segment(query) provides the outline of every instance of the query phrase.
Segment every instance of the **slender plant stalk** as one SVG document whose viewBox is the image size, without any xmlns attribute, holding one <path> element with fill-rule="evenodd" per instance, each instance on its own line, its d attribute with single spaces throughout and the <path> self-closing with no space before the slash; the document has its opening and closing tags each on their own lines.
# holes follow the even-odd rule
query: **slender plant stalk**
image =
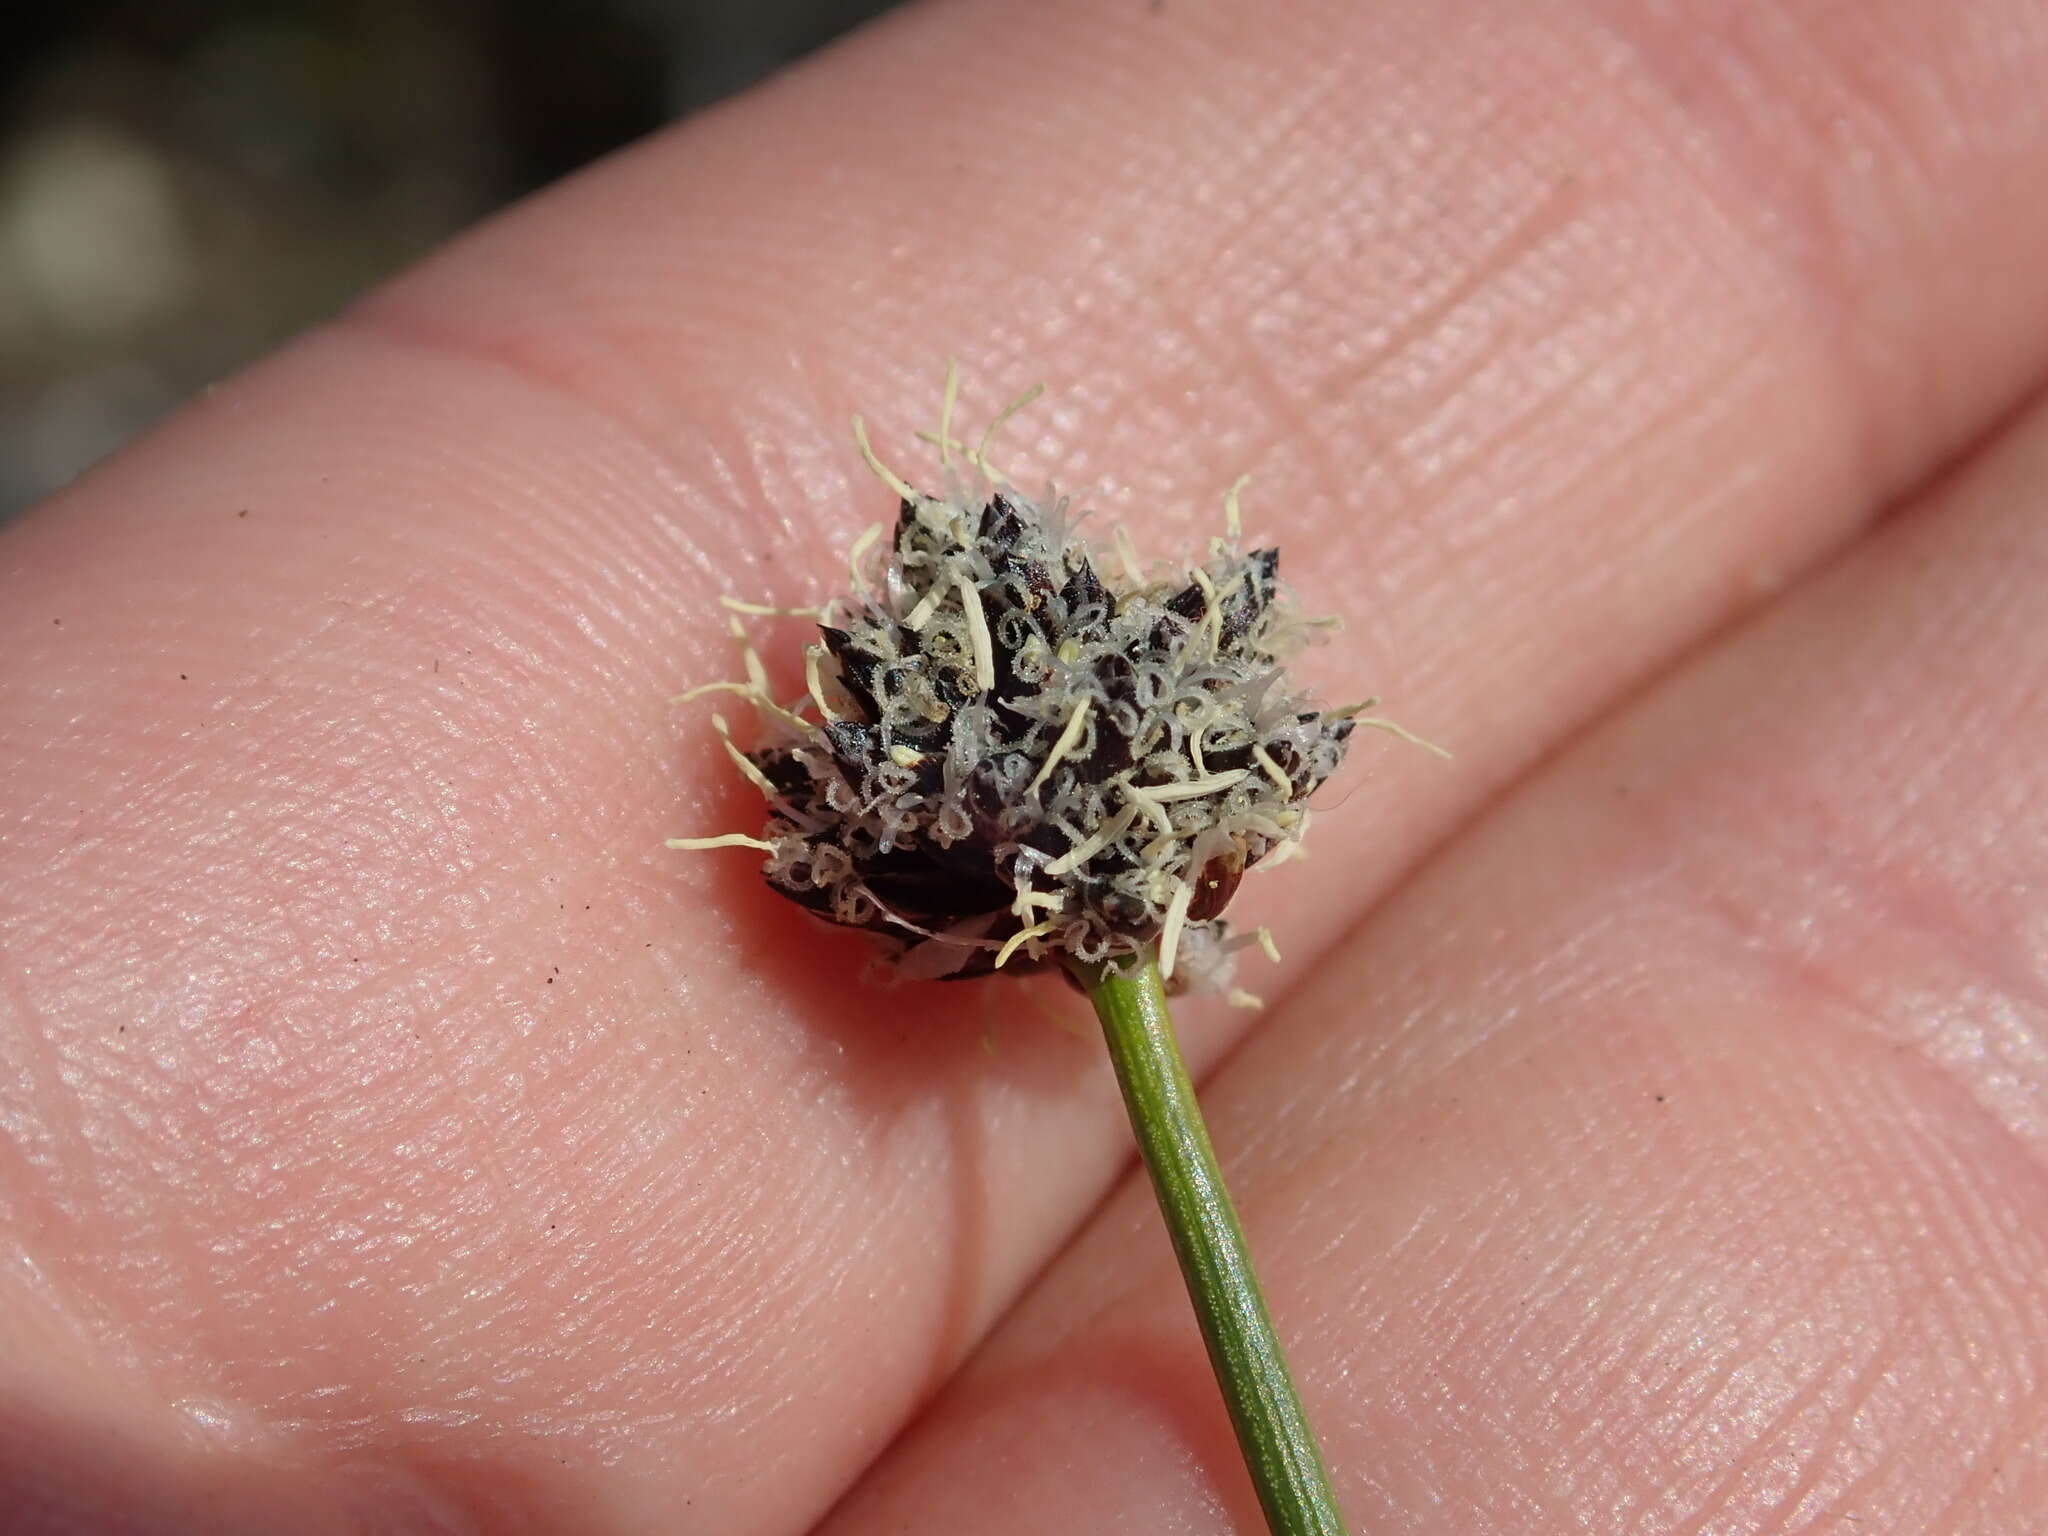
<svg viewBox="0 0 2048 1536">
<path fill-rule="evenodd" d="M 1143 1160 L 1148 1168 L 1237 1438 L 1273 1536 L 1346 1536 L 1333 1491 L 1253 1269 L 1244 1234 L 1220 1173 L 1193 1086 L 1178 1047 L 1156 961 L 1148 952 L 1140 967 L 1122 977 L 1077 964 L 1073 967 L 1095 1005 Z"/>
</svg>

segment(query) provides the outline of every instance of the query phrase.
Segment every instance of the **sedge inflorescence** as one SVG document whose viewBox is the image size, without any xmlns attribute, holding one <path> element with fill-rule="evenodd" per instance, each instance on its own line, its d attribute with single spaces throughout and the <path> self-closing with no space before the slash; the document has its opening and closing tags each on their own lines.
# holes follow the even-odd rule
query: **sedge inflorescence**
<svg viewBox="0 0 2048 1536">
<path fill-rule="evenodd" d="M 951 379 L 938 440 L 945 488 L 921 492 L 879 464 L 856 422 L 862 453 L 900 498 L 892 532 L 866 534 L 851 554 L 853 590 L 820 610 L 819 640 L 806 651 L 804 696 L 780 703 L 749 646 L 746 682 L 709 685 L 749 695 L 761 719 L 757 743 L 727 751 L 769 802 L 762 834 L 671 840 L 678 847 L 744 845 L 765 851 L 764 875 L 773 889 L 823 918 L 888 938 L 902 973 L 963 978 L 1060 958 L 1115 968 L 1156 945 L 1164 974 L 1222 986 L 1234 950 L 1266 935 L 1232 937 L 1220 917 L 1245 871 L 1298 850 L 1309 823 L 1308 797 L 1341 765 L 1360 710 L 1323 711 L 1289 685 L 1283 665 L 1309 629 L 1284 597 L 1276 549 L 1242 547 L 1234 488 L 1226 502 L 1225 531 L 1196 565 L 1148 574 L 1121 533 L 1111 569 L 1076 536 L 1066 497 L 1028 498 L 987 464 L 987 440 L 969 457 L 950 439 Z"/>
</svg>

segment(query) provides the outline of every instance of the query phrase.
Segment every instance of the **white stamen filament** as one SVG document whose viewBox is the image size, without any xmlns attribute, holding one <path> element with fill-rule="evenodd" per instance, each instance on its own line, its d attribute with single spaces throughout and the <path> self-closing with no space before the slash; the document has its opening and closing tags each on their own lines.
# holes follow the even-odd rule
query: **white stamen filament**
<svg viewBox="0 0 2048 1536">
<path fill-rule="evenodd" d="M 1302 842 L 1297 836 L 1275 846 L 1261 862 L 1259 866 L 1261 870 L 1269 871 L 1291 861 L 1305 856 Z"/>
<path fill-rule="evenodd" d="M 754 691 L 764 698 L 770 696 L 770 684 L 764 666 L 751 644 L 750 636 L 736 614 L 728 617 L 731 636 L 739 642 L 747 681 Z"/>
<path fill-rule="evenodd" d="M 1252 753 L 1254 760 L 1273 782 L 1278 790 L 1283 794 L 1291 797 L 1294 791 L 1291 781 L 1275 759 L 1270 755 L 1262 744 L 1255 744 Z"/>
<path fill-rule="evenodd" d="M 1026 795 L 1036 794 L 1055 767 L 1079 742 L 1085 729 L 1086 718 L 1092 703 L 1092 696 L 1083 694 L 1076 705 L 1060 735 L 1053 744 L 1045 760 L 1024 791 Z"/>
<path fill-rule="evenodd" d="M 669 697 L 672 704 L 684 704 L 716 692 L 727 692 L 736 693 L 752 699 L 758 697 L 750 684 L 736 681 L 717 681 L 693 687 L 680 694 Z"/>
<path fill-rule="evenodd" d="M 934 587 L 928 591 L 903 619 L 904 626 L 914 632 L 920 632 L 929 622 L 944 595 L 940 588 Z"/>
<path fill-rule="evenodd" d="M 760 769 L 730 740 L 728 723 L 722 715 L 714 714 L 712 718 L 713 725 L 720 738 L 722 746 L 743 776 L 751 782 L 773 801 L 780 793 Z"/>
<path fill-rule="evenodd" d="M 779 607 L 756 603 L 721 594 L 719 599 L 722 605 L 733 612 L 757 616 L 774 617 L 793 617 L 811 619 L 822 619 L 825 613 L 824 606 L 792 607 Z"/>
<path fill-rule="evenodd" d="M 1412 745 L 1422 748 L 1448 761 L 1453 755 L 1446 749 L 1415 734 L 1392 720 L 1382 717 L 1373 717 L 1360 714 L 1351 716 L 1356 724 L 1386 732 Z"/>
<path fill-rule="evenodd" d="M 776 718 L 800 733 L 814 733 L 817 727 L 760 693 L 752 684 L 733 681 L 718 681 L 697 686 L 671 698 L 669 702 L 676 704 L 688 703 L 712 693 L 725 692 L 737 694 L 747 699 L 757 708 Z"/>
<path fill-rule="evenodd" d="M 956 577 L 956 586 L 964 607 L 968 631 L 974 654 L 976 684 L 982 692 L 990 692 L 995 686 L 995 674 L 993 656 L 993 643 L 980 597 L 969 578 L 963 573 Z"/>
<path fill-rule="evenodd" d="M 744 834 L 731 833 L 705 837 L 680 837 L 665 839 L 665 846 L 671 849 L 696 851 L 732 847 L 748 847 L 771 853 L 777 852 L 777 844 Z"/>
<path fill-rule="evenodd" d="M 822 683 L 820 664 L 821 659 L 826 653 L 824 645 L 815 644 L 805 647 L 805 670 L 807 689 L 809 695 L 818 708 L 823 719 L 828 722 L 835 722 L 843 718 L 829 705 Z"/>
<path fill-rule="evenodd" d="M 994 963 L 994 969 L 1001 969 L 1018 948 L 1036 939 L 1051 933 L 1056 925 L 1049 921 L 1036 924 L 1021 930 L 1002 945 L 998 951 Z"/>
<path fill-rule="evenodd" d="M 973 462 L 982 475 L 992 482 L 1003 477 L 989 467 L 987 452 L 996 435 L 1007 422 L 1043 393 L 1044 386 L 1042 382 L 1034 385 L 1023 394 L 1002 409 L 985 430 L 974 453 Z"/>
<path fill-rule="evenodd" d="M 951 467 L 951 426 L 958 394 L 959 374 L 957 360 L 948 359 L 939 423 L 938 442 L 942 467 Z"/>
<path fill-rule="evenodd" d="M 883 525 L 879 523 L 868 526 L 849 546 L 847 557 L 851 581 L 856 590 L 864 596 L 868 596 L 871 590 L 860 568 L 862 559 L 868 551 L 881 537 L 884 531 Z"/>
<path fill-rule="evenodd" d="M 1176 831 L 1165 809 L 1150 793 L 1123 781 L 1119 787 L 1129 803 L 1152 820 L 1166 837 L 1173 837 Z"/>
<path fill-rule="evenodd" d="M 902 500 L 914 503 L 919 499 L 915 490 L 881 462 L 870 445 L 862 418 L 856 414 L 852 419 L 852 429 L 859 451 L 873 474 Z"/>
<path fill-rule="evenodd" d="M 1184 878 L 1178 883 L 1166 913 L 1160 937 L 1159 963 L 1162 978 L 1169 979 L 1173 976 L 1180 938 L 1195 891 L 1195 881 L 1191 878 Z"/>
<path fill-rule="evenodd" d="M 1224 499 L 1224 515 L 1227 539 L 1234 543 L 1240 539 L 1242 532 L 1239 497 L 1252 476 L 1248 474 L 1242 476 L 1226 491 Z"/>
<path fill-rule="evenodd" d="M 1113 543 L 1128 582 L 1134 589 L 1143 586 L 1145 581 L 1142 564 L 1133 540 L 1127 529 L 1119 525 L 1114 532 Z"/>
<path fill-rule="evenodd" d="M 1113 817 L 1093 834 L 1044 867 L 1050 875 L 1064 875 L 1083 864 L 1095 854 L 1122 836 L 1140 814 L 1140 806 L 1134 802 L 1127 804 Z"/>
<path fill-rule="evenodd" d="M 1237 769 L 1218 774 L 1176 783 L 1130 789 L 1128 793 L 1158 802 L 1178 801 L 1197 798 L 1226 789 L 1241 781 L 1249 775 L 1250 769 Z"/>
</svg>

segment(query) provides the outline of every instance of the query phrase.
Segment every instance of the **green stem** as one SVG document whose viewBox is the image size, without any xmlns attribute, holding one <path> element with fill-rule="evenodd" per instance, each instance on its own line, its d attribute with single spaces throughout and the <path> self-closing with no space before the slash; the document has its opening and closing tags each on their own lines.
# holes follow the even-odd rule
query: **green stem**
<svg viewBox="0 0 2048 1536">
<path fill-rule="evenodd" d="M 1345 1530 L 1328 1477 L 1252 1266 L 1244 1234 L 1223 1181 L 1193 1087 L 1177 1044 L 1156 960 L 1148 952 L 1133 972 L 1118 977 L 1093 967 L 1073 967 L 1097 1010 L 1139 1148 L 1155 1189 L 1239 1444 L 1273 1536 L 1344 1536 Z"/>
</svg>

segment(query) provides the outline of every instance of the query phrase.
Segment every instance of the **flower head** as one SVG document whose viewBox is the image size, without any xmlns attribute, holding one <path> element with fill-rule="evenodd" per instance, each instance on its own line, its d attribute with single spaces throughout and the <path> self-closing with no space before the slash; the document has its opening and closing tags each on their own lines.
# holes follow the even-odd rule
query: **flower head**
<svg viewBox="0 0 2048 1536">
<path fill-rule="evenodd" d="M 1235 489 L 1226 504 L 1227 532 L 1197 565 L 1148 578 L 1121 534 L 1117 567 L 1108 571 L 1071 530 L 1066 498 L 1029 499 L 986 465 L 985 444 L 962 473 L 943 422 L 944 493 L 919 492 L 867 457 L 901 497 L 886 553 L 865 565 L 875 534 L 855 546 L 853 594 L 835 600 L 806 659 L 807 698 L 789 709 L 768 700 L 757 664 L 748 687 L 762 711 L 763 740 L 735 758 L 769 799 L 761 837 L 675 841 L 685 846 L 737 841 L 766 850 L 765 876 L 772 888 L 825 919 L 885 936 L 908 975 L 966 977 L 1061 957 L 1110 966 L 1158 944 L 1162 969 L 1226 980 L 1231 940 L 1219 918 L 1246 869 L 1295 850 L 1308 826 L 1307 798 L 1342 762 L 1358 711 L 1324 712 L 1290 687 L 1282 665 L 1307 630 L 1284 598 L 1276 549 L 1240 549 Z"/>
</svg>

